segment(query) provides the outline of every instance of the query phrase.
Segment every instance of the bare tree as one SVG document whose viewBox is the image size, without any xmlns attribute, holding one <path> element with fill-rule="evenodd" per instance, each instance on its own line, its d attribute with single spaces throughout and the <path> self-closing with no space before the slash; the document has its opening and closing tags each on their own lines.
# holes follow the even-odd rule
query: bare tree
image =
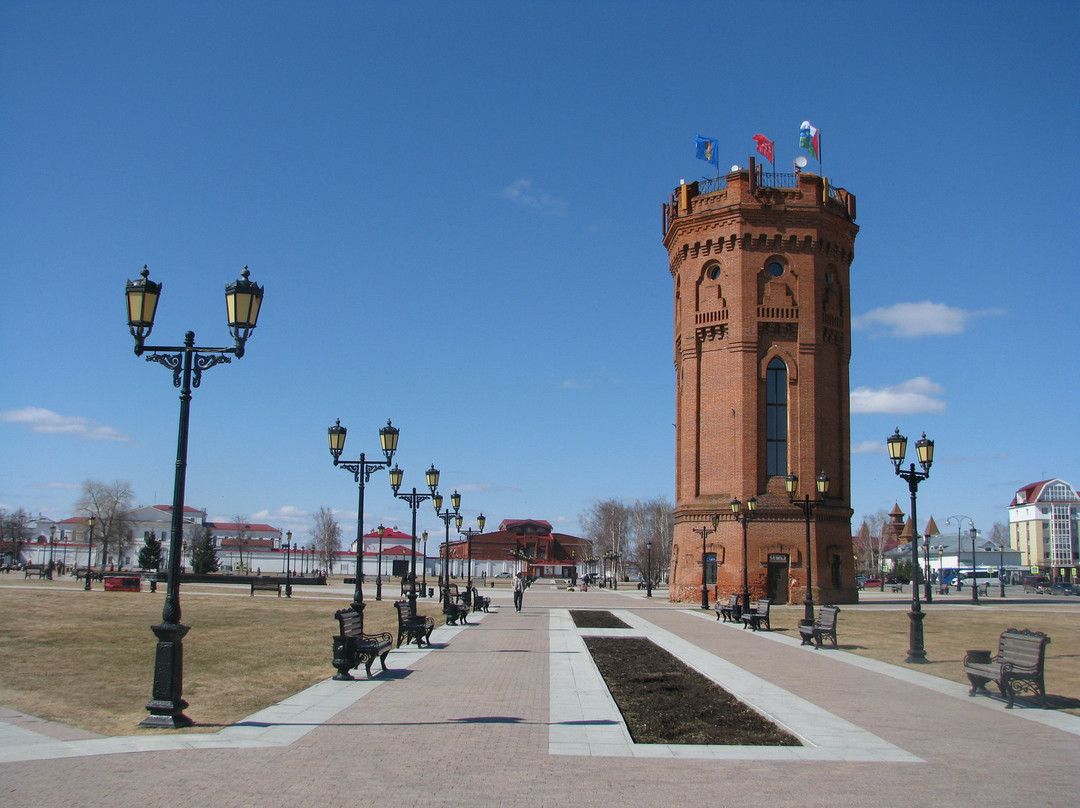
<svg viewBox="0 0 1080 808">
<path fill-rule="evenodd" d="M 0 508 L 0 543 L 3 549 L 3 555 L 7 556 L 7 563 L 17 563 L 21 557 L 22 546 L 31 538 L 30 515 L 24 509 L 20 508 L 13 512 L 7 512 Z"/>
<path fill-rule="evenodd" d="M 855 540 L 856 551 L 865 570 L 875 575 L 880 574 L 882 569 L 882 561 L 888 537 L 887 528 L 890 523 L 889 513 L 882 508 L 876 512 L 865 517 Z"/>
<path fill-rule="evenodd" d="M 248 545 L 248 533 L 250 526 L 246 517 L 239 515 L 235 515 L 233 524 L 235 532 L 235 539 L 238 551 L 240 565 L 250 573 L 250 564 L 244 565 L 244 552 Z M 248 557 L 249 563 L 251 555 L 249 551 Z"/>
<path fill-rule="evenodd" d="M 594 503 L 579 519 L 588 538 L 593 542 L 594 552 L 601 557 L 612 559 L 613 575 L 618 576 L 619 562 L 625 560 L 631 534 L 631 509 L 620 501 L 611 499 Z"/>
<path fill-rule="evenodd" d="M 75 504 L 75 510 L 93 516 L 95 520 L 93 536 L 96 546 L 100 547 L 100 556 L 102 568 L 110 561 L 110 546 L 118 562 L 122 564 L 122 554 L 131 540 L 131 526 L 128 516 L 132 509 L 133 491 L 130 483 L 123 481 L 115 481 L 108 484 L 88 478 L 82 485 L 82 492 Z"/>
<path fill-rule="evenodd" d="M 673 507 L 670 501 L 662 497 L 646 501 L 637 500 L 631 508 L 632 544 L 631 557 L 645 576 L 655 583 L 667 580 L 674 533 Z M 651 541 L 652 547 L 650 552 L 648 545 Z"/>
<path fill-rule="evenodd" d="M 341 548 L 342 527 L 334 519 L 332 510 L 322 506 L 314 516 L 314 528 L 313 532 L 314 546 L 322 567 L 330 575 L 333 571 L 333 566 L 336 559 L 336 554 Z"/>
</svg>

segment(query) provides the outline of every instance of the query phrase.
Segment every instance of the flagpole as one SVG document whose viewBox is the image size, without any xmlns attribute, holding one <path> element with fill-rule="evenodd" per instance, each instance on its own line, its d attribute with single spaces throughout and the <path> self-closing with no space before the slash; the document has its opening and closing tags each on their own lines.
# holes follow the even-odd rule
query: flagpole
<svg viewBox="0 0 1080 808">
<path fill-rule="evenodd" d="M 819 171 L 823 179 L 824 177 L 823 165 L 822 158 L 822 148 L 821 143 L 820 128 L 818 131 L 818 149 Z"/>
</svg>

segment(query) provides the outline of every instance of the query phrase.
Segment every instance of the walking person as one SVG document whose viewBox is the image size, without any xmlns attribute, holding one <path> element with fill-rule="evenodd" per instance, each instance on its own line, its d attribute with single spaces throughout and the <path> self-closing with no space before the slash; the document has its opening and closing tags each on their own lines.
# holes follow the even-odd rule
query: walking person
<svg viewBox="0 0 1080 808">
<path fill-rule="evenodd" d="M 525 583 L 522 572 L 518 572 L 514 580 L 514 592 L 513 596 L 515 609 L 520 612 L 522 607 L 523 594 L 525 587 Z"/>
</svg>

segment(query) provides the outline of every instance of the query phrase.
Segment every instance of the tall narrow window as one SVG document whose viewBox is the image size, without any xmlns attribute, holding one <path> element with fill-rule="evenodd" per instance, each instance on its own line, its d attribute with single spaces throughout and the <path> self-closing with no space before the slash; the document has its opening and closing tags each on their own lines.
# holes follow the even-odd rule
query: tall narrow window
<svg viewBox="0 0 1080 808">
<path fill-rule="evenodd" d="M 787 367 L 781 359 L 775 357 L 768 365 L 766 377 L 766 473 L 770 476 L 781 476 L 788 474 L 787 451 L 788 425 L 787 400 Z"/>
</svg>

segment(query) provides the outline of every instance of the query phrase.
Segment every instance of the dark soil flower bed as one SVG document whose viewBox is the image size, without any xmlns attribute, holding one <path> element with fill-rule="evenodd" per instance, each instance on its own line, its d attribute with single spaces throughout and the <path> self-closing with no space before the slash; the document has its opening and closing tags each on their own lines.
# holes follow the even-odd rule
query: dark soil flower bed
<svg viewBox="0 0 1080 808">
<path fill-rule="evenodd" d="M 738 700 L 717 684 L 688 666 L 649 640 L 641 638 L 585 637 L 584 641 L 622 714 L 631 736 L 636 743 L 743 745 L 801 745 L 799 740 Z"/>
<path fill-rule="evenodd" d="M 594 628 L 603 629 L 608 628 L 627 629 L 631 627 L 608 611 L 596 610 L 570 610 L 570 614 L 577 628 Z"/>
</svg>

